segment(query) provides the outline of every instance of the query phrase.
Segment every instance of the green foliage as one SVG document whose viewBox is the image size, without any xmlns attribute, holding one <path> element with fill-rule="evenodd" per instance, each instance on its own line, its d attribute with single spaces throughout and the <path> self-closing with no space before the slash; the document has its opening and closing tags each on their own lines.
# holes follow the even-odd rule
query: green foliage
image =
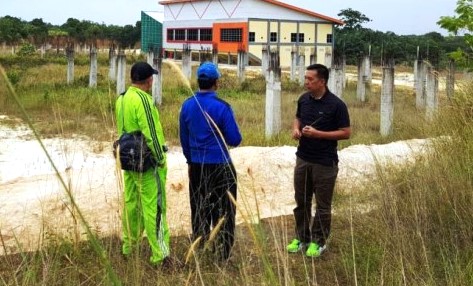
<svg viewBox="0 0 473 286">
<path fill-rule="evenodd" d="M 462 57 L 461 63 L 466 63 L 469 67 L 473 67 L 473 64 L 469 60 L 473 55 L 473 0 L 457 0 L 457 6 L 455 10 L 456 16 L 442 16 L 437 23 L 443 28 L 452 33 L 456 35 L 462 34 L 465 42 L 467 46 L 467 49 L 462 49 L 461 53 L 457 52 L 451 55 L 453 59 L 454 58 Z"/>
<path fill-rule="evenodd" d="M 15 70 L 8 70 L 6 74 L 12 85 L 16 85 L 20 80 L 20 76 L 18 72 Z"/>
<path fill-rule="evenodd" d="M 369 18 L 364 14 L 356 10 L 349 8 L 347 9 L 343 9 L 337 14 L 345 24 L 343 28 L 345 30 L 358 30 L 362 28 L 362 24 L 371 21 L 371 19 Z"/>
<path fill-rule="evenodd" d="M 34 55 L 36 52 L 36 47 L 28 43 L 24 43 L 21 47 L 19 51 L 18 50 L 18 55 L 22 57 L 28 57 Z"/>
</svg>

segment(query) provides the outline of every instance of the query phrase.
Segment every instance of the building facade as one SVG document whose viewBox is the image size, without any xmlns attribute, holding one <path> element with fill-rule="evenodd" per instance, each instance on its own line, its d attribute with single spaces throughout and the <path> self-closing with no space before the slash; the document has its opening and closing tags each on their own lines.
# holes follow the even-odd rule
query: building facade
<svg viewBox="0 0 473 286">
<path fill-rule="evenodd" d="M 186 47 L 194 51 L 216 49 L 220 53 L 230 53 L 235 54 L 239 51 L 246 51 L 251 58 L 261 59 L 263 46 L 279 50 L 281 66 L 291 66 L 291 51 L 304 54 L 307 66 L 310 61 L 310 56 L 314 54 L 316 62 L 324 63 L 327 54 L 333 54 L 334 42 L 333 34 L 334 26 L 344 24 L 339 20 L 278 1 L 274 0 L 171 0 L 158 2 L 164 6 L 163 39 L 163 47 L 165 51 L 178 51 Z"/>
</svg>

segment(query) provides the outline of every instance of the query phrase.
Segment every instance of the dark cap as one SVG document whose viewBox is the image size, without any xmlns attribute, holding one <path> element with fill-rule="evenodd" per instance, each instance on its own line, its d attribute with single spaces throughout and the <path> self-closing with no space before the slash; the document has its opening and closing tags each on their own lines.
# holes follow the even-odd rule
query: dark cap
<svg viewBox="0 0 473 286">
<path fill-rule="evenodd" d="M 211 62 L 203 62 L 199 67 L 197 71 L 197 75 L 198 79 L 209 79 L 211 80 L 220 78 L 220 73 L 217 68 L 216 65 Z"/>
<path fill-rule="evenodd" d="M 132 66 L 130 74 L 132 82 L 133 81 L 142 81 L 147 79 L 154 74 L 158 74 L 158 71 L 154 69 L 153 68 L 152 66 L 145 62 L 137 62 Z"/>
</svg>

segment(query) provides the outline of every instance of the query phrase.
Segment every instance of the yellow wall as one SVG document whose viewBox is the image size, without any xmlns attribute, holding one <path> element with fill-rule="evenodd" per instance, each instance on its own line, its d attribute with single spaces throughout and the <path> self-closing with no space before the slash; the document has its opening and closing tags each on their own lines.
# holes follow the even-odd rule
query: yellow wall
<svg viewBox="0 0 473 286">
<path fill-rule="evenodd" d="M 291 41 L 291 33 L 296 33 L 297 31 L 297 23 L 289 23 L 281 22 L 281 35 L 279 35 L 281 44 L 282 43 L 290 43 Z"/>
<path fill-rule="evenodd" d="M 328 43 L 326 42 L 327 38 L 327 34 L 333 34 L 332 29 L 332 25 L 330 24 L 318 24 L 317 27 L 318 28 L 317 33 L 317 42 L 321 44 Z"/>
<path fill-rule="evenodd" d="M 315 24 L 313 23 L 301 23 L 299 26 L 299 33 L 304 33 L 304 43 L 315 43 Z"/>
<path fill-rule="evenodd" d="M 267 35 L 268 23 L 265 21 L 250 21 L 249 24 L 249 31 L 251 32 L 255 32 L 255 42 L 264 42 L 268 41 Z"/>
<path fill-rule="evenodd" d="M 270 32 L 278 32 L 278 22 L 274 21 L 272 22 L 270 22 Z"/>
</svg>

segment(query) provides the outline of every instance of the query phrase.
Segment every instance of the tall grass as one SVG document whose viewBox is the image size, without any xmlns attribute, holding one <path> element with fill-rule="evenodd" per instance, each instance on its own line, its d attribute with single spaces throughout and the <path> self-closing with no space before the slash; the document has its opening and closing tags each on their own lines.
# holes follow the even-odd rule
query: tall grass
<svg viewBox="0 0 473 286">
<path fill-rule="evenodd" d="M 473 285 L 473 213 L 471 209 L 473 195 L 473 83 L 458 92 L 453 102 L 442 101 L 441 114 L 432 122 L 425 121 L 423 114 L 415 109 L 415 99 L 411 90 L 398 88 L 396 93 L 394 134 L 386 138 L 379 136 L 379 89 L 373 86 L 371 95 L 366 103 L 357 103 L 353 84 L 349 84 L 344 95 L 350 112 L 354 137 L 341 146 L 360 143 L 383 143 L 395 140 L 443 135 L 434 141 L 432 152 L 427 156 L 417 158 L 414 164 L 402 167 L 379 166 L 377 176 L 365 187 L 355 187 L 336 194 L 334 205 L 333 229 L 328 252 L 318 259 L 309 259 L 300 254 L 289 254 L 284 250 L 294 234 L 294 221 L 292 216 L 275 217 L 254 223 L 248 220 L 237 228 L 233 257 L 226 263 L 216 263 L 207 251 L 198 252 L 186 267 L 171 269 L 156 269 L 149 266 L 145 258 L 149 253 L 148 245 L 142 244 L 142 252 L 126 262 L 121 256 L 119 237 L 101 237 L 102 254 L 97 254 L 92 243 L 85 241 L 75 247 L 70 240 L 59 238 L 35 252 L 12 254 L 0 257 L 0 283 L 6 285 L 108 285 L 107 270 L 101 262 L 104 256 L 109 260 L 120 281 L 126 285 Z M 115 133 L 113 116 L 114 90 L 108 83 L 100 83 L 96 90 L 87 89 L 81 81 L 69 87 L 54 78 L 63 76 L 64 67 L 56 63 L 25 69 L 16 84 L 21 101 L 39 129 L 50 136 L 76 133 L 85 134 L 95 139 L 111 141 Z M 273 145 L 294 144 L 288 135 L 295 110 L 296 101 L 302 90 L 287 80 L 283 81 L 283 133 L 269 141 L 264 138 L 264 79 L 256 77 L 241 85 L 236 84 L 232 73 L 225 71 L 221 83 L 220 96 L 232 104 L 245 139 L 245 145 Z M 180 104 L 190 95 L 187 87 L 174 80 L 169 66 L 165 65 L 164 99 L 160 112 L 168 141 L 177 145 L 177 121 Z M 172 238 L 172 253 L 183 260 L 192 244 L 187 235 Z M 12 115 L 19 115 L 10 97 L 1 97 L 0 104 L 3 112 Z M 86 68 L 79 66 L 76 72 L 86 75 Z M 366 211 L 359 211 L 359 205 L 369 205 Z M 52 78 L 44 75 L 46 71 L 56 76 Z M 31 81 L 30 72 L 37 80 Z M 0 232 L 0 245 L 4 245 Z"/>
</svg>

